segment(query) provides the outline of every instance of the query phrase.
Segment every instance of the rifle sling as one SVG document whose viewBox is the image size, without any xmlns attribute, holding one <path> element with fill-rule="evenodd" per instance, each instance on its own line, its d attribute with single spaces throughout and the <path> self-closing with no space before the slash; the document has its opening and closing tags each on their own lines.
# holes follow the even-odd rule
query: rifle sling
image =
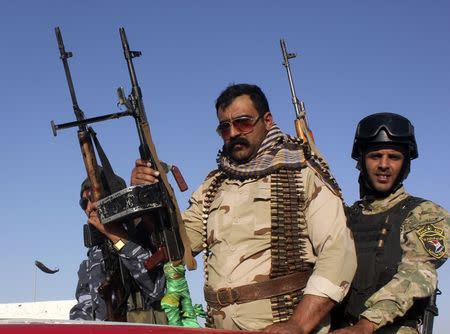
<svg viewBox="0 0 450 334">
<path fill-rule="evenodd" d="M 109 161 L 96 135 L 96 132 L 89 126 L 88 130 L 91 135 L 103 168 L 103 172 L 106 180 L 105 180 L 109 189 L 108 189 L 111 194 L 115 193 L 123 189 L 123 188 L 116 180 L 115 174 Z"/>
</svg>

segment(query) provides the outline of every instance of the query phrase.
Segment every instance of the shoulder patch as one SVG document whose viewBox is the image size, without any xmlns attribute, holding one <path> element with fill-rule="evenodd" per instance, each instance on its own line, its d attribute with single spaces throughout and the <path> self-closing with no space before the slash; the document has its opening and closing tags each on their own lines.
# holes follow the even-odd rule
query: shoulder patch
<svg viewBox="0 0 450 334">
<path fill-rule="evenodd" d="M 419 239 L 423 245 L 426 251 L 434 258 L 439 259 L 445 256 L 446 252 L 445 241 L 445 237 L 444 230 L 433 225 L 429 224 L 417 230 L 416 233 Z"/>
</svg>

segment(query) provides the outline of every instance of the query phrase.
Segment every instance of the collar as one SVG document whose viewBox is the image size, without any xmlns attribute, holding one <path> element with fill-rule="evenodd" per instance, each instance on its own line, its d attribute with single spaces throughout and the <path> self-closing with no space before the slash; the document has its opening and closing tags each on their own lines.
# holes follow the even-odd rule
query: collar
<svg viewBox="0 0 450 334">
<path fill-rule="evenodd" d="M 396 204 L 410 196 L 405 190 L 403 186 L 402 186 L 394 192 L 388 195 L 387 197 L 379 199 L 374 199 L 367 196 L 358 202 L 356 203 L 363 209 L 363 213 L 368 214 L 375 214 L 386 211 L 396 205 Z"/>
</svg>

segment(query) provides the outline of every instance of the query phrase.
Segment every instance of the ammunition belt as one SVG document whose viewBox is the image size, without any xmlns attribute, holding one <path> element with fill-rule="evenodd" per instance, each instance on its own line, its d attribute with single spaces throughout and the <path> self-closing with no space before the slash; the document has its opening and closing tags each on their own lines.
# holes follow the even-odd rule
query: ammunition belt
<svg viewBox="0 0 450 334">
<path fill-rule="evenodd" d="M 308 269 L 311 265 L 304 261 L 307 234 L 305 213 L 306 205 L 306 197 L 303 180 L 300 171 L 286 170 L 282 169 L 271 175 L 271 252 L 272 253 L 270 278 L 286 276 L 294 272 L 302 272 Z M 292 314 L 302 295 L 302 290 L 298 289 L 271 298 L 272 313 L 275 322 L 279 322 L 288 320 Z"/>
<path fill-rule="evenodd" d="M 205 285 L 208 280 L 208 262 L 207 262 L 210 252 L 207 241 L 207 223 L 210 211 L 210 207 L 216 195 L 218 189 L 222 183 L 225 177 L 222 173 L 217 171 L 205 195 L 203 202 L 202 220 L 203 224 L 202 239 L 203 254 L 204 266 L 204 271 Z M 212 311 L 208 303 L 207 308 L 207 314 L 206 318 L 205 327 L 210 328 L 214 328 L 214 324 L 212 315 Z"/>
<path fill-rule="evenodd" d="M 343 200 L 342 192 L 337 182 L 331 173 L 327 163 L 321 158 L 313 154 L 309 160 L 308 158 L 308 165 L 319 174 L 320 178 L 324 181 L 324 183 L 328 185 L 334 194 Z"/>
<path fill-rule="evenodd" d="M 280 290 L 274 294 L 259 298 L 270 298 L 274 322 L 285 321 L 291 316 L 302 295 L 302 291 L 310 275 L 311 265 L 304 261 L 307 235 L 305 214 L 306 204 L 306 198 L 302 176 L 300 171 L 281 169 L 271 175 L 271 251 L 272 257 L 270 279 L 266 282 L 271 282 L 275 279 L 282 279 L 291 275 L 302 275 L 305 284 L 297 284 L 296 289 Z M 218 171 L 206 193 L 203 204 L 203 239 L 205 271 L 205 282 L 207 282 L 208 276 L 207 261 L 209 254 L 207 239 L 207 222 L 211 205 L 219 188 L 226 176 Z M 245 298 L 236 296 L 243 293 L 234 289 L 217 290 L 207 297 L 213 304 L 208 303 L 206 327 L 213 327 L 213 320 L 210 306 L 218 305 L 222 307 L 221 303 L 234 303 L 241 298 L 241 303 Z"/>
<path fill-rule="evenodd" d="M 343 197 L 342 192 L 335 178 L 331 173 L 330 168 L 326 160 L 311 149 L 311 146 L 301 138 L 295 137 L 297 138 L 291 138 L 300 146 L 304 153 L 307 165 L 315 171 L 317 175 L 329 188 L 333 193 L 344 201 Z"/>
</svg>

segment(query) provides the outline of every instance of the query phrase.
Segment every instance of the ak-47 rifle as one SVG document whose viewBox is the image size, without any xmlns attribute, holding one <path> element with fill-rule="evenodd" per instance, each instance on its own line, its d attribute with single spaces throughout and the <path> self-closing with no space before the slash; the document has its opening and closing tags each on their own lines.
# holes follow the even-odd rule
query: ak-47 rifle
<svg viewBox="0 0 450 334">
<path fill-rule="evenodd" d="M 87 123 L 83 112 L 80 108 L 78 104 L 70 71 L 68 63 L 68 58 L 72 57 L 72 52 L 66 52 L 63 40 L 59 27 L 55 27 L 55 32 L 61 59 L 63 64 L 72 102 L 73 108 L 77 121 L 65 124 L 57 125 L 52 121 L 51 124 L 55 137 L 58 129 L 66 128 L 74 126 L 78 126 L 78 138 L 85 167 L 91 186 L 91 194 L 93 202 L 97 202 L 105 196 L 105 190 L 101 181 L 100 171 L 92 141 L 92 137 L 93 130 L 86 125 Z M 125 291 L 122 281 L 122 274 L 121 265 L 117 254 L 113 254 L 110 242 L 104 237 L 100 245 L 105 261 L 106 277 L 106 281 L 102 283 L 100 292 L 106 303 L 107 311 L 107 320 L 112 321 L 126 321 L 124 305 Z M 102 234 L 89 224 L 84 225 L 85 246 L 88 246 L 89 240 L 96 239 Z M 117 115 L 109 115 L 109 118 L 117 118 Z M 97 237 L 91 237 L 96 233 Z"/>
<path fill-rule="evenodd" d="M 296 117 L 295 122 L 295 128 L 297 136 L 306 145 L 308 153 L 312 159 L 309 159 L 309 162 L 316 171 L 321 174 L 323 178 L 331 187 L 337 196 L 342 197 L 341 191 L 334 178 L 331 174 L 329 166 L 326 160 L 316 145 L 313 134 L 308 124 L 304 102 L 299 100 L 296 94 L 291 72 L 289 60 L 298 56 L 294 53 L 288 53 L 284 39 L 280 39 L 280 43 L 283 60 L 283 66 L 286 68 L 293 105 L 295 110 Z M 315 163 L 316 160 L 318 164 Z"/>
<path fill-rule="evenodd" d="M 434 317 L 438 316 L 439 312 L 438 313 L 438 308 L 436 303 L 437 295 L 441 295 L 441 292 L 437 287 L 434 292 L 430 298 L 424 312 L 423 321 L 421 327 L 422 327 L 421 334 L 432 334 L 433 330 Z"/>
<path fill-rule="evenodd" d="M 141 89 L 138 83 L 133 63 L 133 58 L 141 56 L 141 51 L 130 51 L 130 50 L 124 27 L 119 30 L 125 58 L 131 82 L 131 92 L 126 99 L 123 88 L 118 88 L 119 103 L 125 106 L 134 116 L 140 144 L 139 150 L 141 159 L 150 162 L 153 168 L 160 173 L 160 182 L 152 185 L 144 186 L 153 190 L 160 199 L 160 206 L 153 211 L 153 218 L 157 233 L 159 237 L 160 244 L 157 251 L 147 260 L 145 265 L 148 270 L 152 270 L 153 268 L 161 263 L 169 261 L 177 262 L 183 260 L 188 269 L 192 270 L 196 268 L 196 263 L 193 257 L 180 212 L 173 190 L 167 179 L 166 170 L 159 159 L 153 142 L 147 117 L 145 112 Z M 176 173 L 177 169 L 171 168 L 172 172 L 182 192 L 187 187 L 181 175 Z"/>
</svg>

